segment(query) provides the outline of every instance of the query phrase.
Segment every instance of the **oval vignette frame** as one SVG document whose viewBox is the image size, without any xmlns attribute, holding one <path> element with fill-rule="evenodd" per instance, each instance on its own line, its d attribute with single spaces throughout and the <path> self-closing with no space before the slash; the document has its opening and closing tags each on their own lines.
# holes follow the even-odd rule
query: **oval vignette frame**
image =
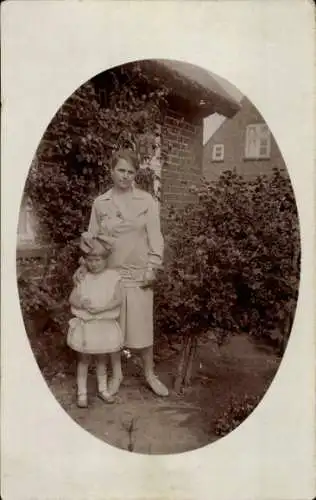
<svg viewBox="0 0 316 500">
<path fill-rule="evenodd" d="M 51 391 L 64 409 L 76 422 L 84 428 L 89 428 L 89 432 L 112 445 L 125 449 L 139 453 L 152 454 L 157 454 L 179 453 L 196 449 L 216 441 L 220 437 L 229 434 L 238 424 L 244 422 L 247 417 L 262 399 L 275 375 L 281 361 L 275 354 L 276 347 L 274 341 L 277 341 L 277 331 L 270 337 L 268 345 L 261 345 L 249 341 L 246 337 L 249 336 L 247 330 L 243 331 L 243 335 L 232 335 L 230 341 L 219 350 L 214 350 L 215 340 L 224 341 L 226 338 L 226 330 L 223 334 L 223 328 L 214 327 L 209 329 L 213 331 L 202 333 L 210 334 L 204 342 L 203 346 L 207 345 L 209 348 L 209 353 L 210 359 L 205 360 L 200 361 L 200 367 L 196 366 L 194 372 L 198 380 L 196 391 L 195 407 L 200 405 L 203 417 L 199 416 L 200 420 L 196 417 L 196 410 L 192 410 L 187 402 L 191 399 L 185 400 L 186 407 L 179 412 L 178 407 L 178 397 L 173 395 L 165 406 L 153 399 L 151 395 L 142 386 L 139 382 L 139 377 L 137 359 L 132 355 L 131 359 L 123 365 L 127 371 L 127 385 L 122 387 L 123 393 L 123 397 L 122 411 L 116 407 L 112 410 L 114 412 L 108 417 L 112 423 L 108 427 L 110 436 L 104 437 L 103 425 L 100 427 L 101 418 L 104 418 L 104 409 L 101 402 L 97 403 L 93 396 L 92 409 L 94 413 L 95 427 L 91 430 L 91 423 L 84 419 L 84 424 L 82 421 L 82 410 L 78 411 L 73 400 L 73 394 L 75 394 L 75 390 L 73 374 L 75 369 L 75 359 L 70 357 L 70 353 L 63 344 L 65 332 L 59 339 L 56 346 L 45 344 L 46 338 L 44 334 L 39 337 L 34 332 L 42 331 L 44 327 L 51 331 L 61 328 L 60 324 L 67 325 L 67 313 L 63 304 L 60 310 L 55 317 L 51 314 L 45 314 L 45 307 L 43 308 L 43 303 L 48 304 L 48 309 L 52 308 L 57 311 L 60 304 L 55 302 L 54 304 L 50 303 L 50 288 L 61 298 L 61 291 L 57 288 L 61 285 L 60 281 L 56 284 L 53 270 L 49 267 L 51 264 L 51 260 L 43 264 L 41 261 L 43 253 L 43 243 L 37 243 L 31 248 L 34 240 L 31 245 L 25 245 L 23 251 L 29 252 L 21 265 L 21 247 L 18 251 L 18 259 L 20 259 L 19 288 L 23 316 L 25 321 L 26 329 L 35 358 L 38 363 Z M 37 174 L 31 178 L 30 173 L 26 182 L 26 186 L 29 184 L 28 188 L 32 191 L 36 199 L 37 207 L 42 214 L 47 214 L 46 224 L 50 217 L 49 212 L 47 208 L 41 212 L 44 206 L 45 197 L 48 193 L 45 189 L 45 176 L 52 181 L 50 204 L 54 199 L 54 217 L 57 212 L 59 200 L 63 201 L 61 207 L 65 207 L 70 202 L 65 194 L 69 191 L 68 181 L 72 185 L 68 178 L 60 189 L 64 189 L 63 194 L 64 197 L 56 196 L 56 191 L 58 194 L 58 184 L 59 180 L 56 181 L 54 168 L 58 165 L 60 175 L 69 175 L 64 172 L 71 172 L 72 176 L 76 176 L 79 168 L 79 177 L 81 176 L 80 186 L 81 192 L 78 187 L 78 197 L 80 201 L 86 193 L 85 186 L 88 184 L 92 190 L 86 202 L 82 204 L 85 211 L 85 217 L 80 218 L 78 225 L 80 228 L 79 234 L 83 231 L 87 224 L 88 208 L 96 194 L 98 190 L 102 192 L 105 184 L 109 187 L 110 177 L 109 171 L 104 177 L 104 179 L 100 179 L 105 171 L 110 154 L 117 145 L 114 140 L 110 143 L 108 155 L 101 158 L 98 148 L 104 153 L 105 148 L 104 145 L 100 145 L 101 141 L 97 134 L 98 123 L 103 121 L 109 126 L 109 122 L 105 115 L 105 111 L 109 105 L 109 101 L 111 94 L 115 89 L 116 81 L 111 79 L 109 75 L 116 71 L 120 72 L 122 66 L 118 66 L 102 73 L 93 78 L 93 84 L 94 90 L 85 88 L 86 84 L 82 86 L 68 98 L 61 107 L 51 122 L 44 135 L 41 141 L 35 157 L 35 163 L 33 163 L 34 171 Z M 164 68 L 162 85 L 166 80 L 169 85 L 171 80 L 178 83 L 177 91 L 170 96 L 168 95 L 167 113 L 166 110 L 166 105 L 164 102 L 164 120 L 158 132 L 158 137 L 161 142 L 158 141 L 157 149 L 161 156 L 157 159 L 157 155 L 153 158 L 158 161 L 151 166 L 155 175 L 153 185 L 149 186 L 149 181 L 153 180 L 152 177 L 148 177 L 148 161 L 146 164 L 146 156 L 147 150 L 150 146 L 144 141 L 140 141 L 135 145 L 132 141 L 129 145 L 136 148 L 143 165 L 142 174 L 139 180 L 140 186 L 152 190 L 152 195 L 159 197 L 161 192 L 165 198 L 162 201 L 162 209 L 164 203 L 168 204 L 173 203 L 178 211 L 183 208 L 181 198 L 185 199 L 185 201 L 200 200 L 195 203 L 202 203 L 206 192 L 215 193 L 210 186 L 209 191 L 205 190 L 202 193 L 192 192 L 189 185 L 190 179 L 186 179 L 186 184 L 183 188 L 183 181 L 188 172 L 193 171 L 193 180 L 197 180 L 198 176 L 194 170 L 194 165 L 197 157 L 201 156 L 203 152 L 196 153 L 196 136 L 201 137 L 201 120 L 205 119 L 205 113 L 208 113 L 210 108 L 206 110 L 207 106 L 211 107 L 213 104 L 207 103 L 207 98 L 210 98 L 210 95 L 214 95 L 214 90 L 213 92 L 203 94 L 201 87 L 201 71 L 204 77 L 206 76 L 203 69 L 195 67 L 198 74 L 198 84 L 188 76 L 188 72 L 192 71 L 192 66 L 182 63 L 172 61 L 168 61 L 167 69 Z M 277 169 L 282 171 L 282 175 L 290 182 L 285 164 L 276 142 L 269 130 L 267 125 L 258 111 L 247 98 L 244 98 L 240 105 L 240 109 L 234 115 L 226 117 L 226 119 L 214 132 L 204 147 L 203 156 L 203 160 L 201 163 L 201 170 L 203 167 L 204 175 L 209 174 L 209 186 L 216 184 L 221 182 L 219 172 L 223 173 L 225 179 L 220 186 L 223 192 L 227 186 L 231 189 L 240 189 L 240 196 L 250 196 L 247 186 L 243 185 L 243 189 L 241 189 L 238 183 L 238 175 L 241 174 L 243 178 L 247 178 L 250 184 L 254 180 L 250 177 L 259 168 L 267 173 L 267 165 L 271 160 L 272 154 L 275 162 L 276 156 L 281 166 Z M 277 189 L 279 185 L 285 190 L 281 193 L 286 197 L 290 197 L 283 202 L 285 207 L 283 211 L 289 210 L 294 210 L 297 220 L 297 225 L 293 230 L 297 232 L 296 236 L 298 244 L 297 252 L 293 258 L 294 262 L 293 266 L 296 281 L 294 305 L 292 301 L 292 308 L 284 320 L 285 322 L 289 319 L 290 323 L 285 328 L 290 332 L 295 313 L 299 283 L 300 248 L 299 241 L 299 231 L 296 204 L 293 209 L 293 201 L 295 205 L 294 194 L 291 185 L 279 179 L 274 188 Z M 56 254 L 62 263 L 62 268 L 65 269 L 65 263 L 69 263 L 69 268 L 74 269 L 78 256 L 75 249 L 77 244 L 73 230 L 73 219 L 69 216 L 71 223 L 66 224 L 71 235 L 68 239 L 70 243 L 71 257 L 68 262 L 69 256 L 65 254 L 61 244 L 62 224 L 62 218 L 57 218 L 58 224 L 58 231 L 52 234 L 58 239 L 57 252 L 54 256 L 56 260 Z M 208 415 L 207 412 L 203 414 L 206 410 L 202 405 L 203 401 L 207 400 L 205 395 L 209 390 L 209 403 L 216 401 L 215 407 L 218 402 L 219 394 L 225 385 L 225 372 L 229 366 L 228 371 L 231 371 L 232 380 L 236 381 L 238 377 L 242 380 L 241 385 L 236 392 L 229 393 L 229 382 L 224 391 L 222 390 L 225 394 L 224 403 L 221 401 L 218 405 L 218 412 L 212 413 Z M 227 165 L 225 162 L 225 156 L 230 157 L 229 150 L 229 138 L 233 138 L 232 151 L 238 144 L 244 151 L 239 172 L 237 168 L 237 176 L 234 174 L 225 175 L 226 170 L 232 171 L 233 169 L 230 163 Z M 27 230 L 28 229 L 34 230 L 36 223 L 32 222 L 32 211 L 33 207 L 22 199 L 22 204 L 20 214 L 20 228 L 22 218 Z M 172 420 L 170 416 L 172 413 L 172 409 L 177 417 L 174 422 L 173 433 L 178 429 L 174 443 L 164 443 L 162 437 L 164 433 L 166 422 Z M 256 390 L 250 382 L 253 377 L 252 369 L 255 361 L 249 361 L 249 359 L 257 360 L 255 364 L 258 368 L 258 363 L 262 364 L 261 368 L 263 372 L 258 377 L 262 376 L 262 386 L 260 395 L 256 394 Z M 230 98 L 226 96 L 226 102 L 225 97 L 226 91 L 229 96 L 229 91 L 224 89 L 223 94 L 216 104 L 215 109 L 227 114 L 232 113 L 231 108 L 233 108 L 235 99 L 233 97 L 230 103 Z M 40 326 L 37 325 L 34 331 L 34 318 L 29 318 L 29 308 L 34 307 L 34 299 L 40 297 L 40 309 L 44 309 L 43 313 L 40 319 L 36 319 Z M 85 98 L 91 98 L 87 107 L 90 113 L 90 117 L 89 127 L 82 125 L 83 121 L 82 115 L 87 111 L 82 103 L 82 94 L 86 93 Z M 141 442 L 136 430 L 137 422 L 144 426 L 143 429 L 149 429 L 149 439 Z M 185 444 L 186 447 L 178 449 L 179 441 L 182 446 L 181 440 L 181 436 L 185 436 L 186 430 L 191 429 L 189 423 L 196 419 L 193 425 L 193 438 L 188 431 L 190 436 Z M 38 290 L 35 273 L 39 272 L 43 284 L 41 272 L 45 272 L 45 279 L 47 279 L 46 289 Z M 270 186 L 269 181 L 269 177 L 274 175 L 272 169 L 268 173 L 268 180 L 264 180 L 259 186 L 259 192 L 267 195 L 268 191 L 267 186 Z M 252 279 L 248 276 L 244 278 L 248 291 L 244 288 L 235 293 L 241 301 L 249 291 L 249 285 Z M 245 371 L 248 369 L 248 377 L 243 373 L 236 375 L 238 371 L 233 371 L 236 364 L 236 360 L 243 363 L 243 367 L 248 367 Z M 164 380 L 170 385 L 174 382 L 170 376 L 170 366 L 164 366 L 163 376 Z M 239 316 L 238 321 L 245 327 L 244 323 L 248 321 L 248 329 L 252 325 L 251 321 L 256 325 L 261 325 L 259 321 Z M 148 425 L 152 418 L 153 410 L 158 406 L 162 415 L 159 420 Z M 69 127 L 66 123 L 64 131 L 60 126 L 60 123 L 64 124 L 67 114 L 79 115 L 70 118 L 75 121 Z M 146 402 L 148 408 L 144 411 L 145 405 L 142 409 L 142 415 L 138 416 L 139 400 L 140 394 Z M 119 139 L 116 142 L 122 141 L 122 147 L 131 139 L 125 134 L 118 134 Z M 156 70 L 150 70 L 155 72 L 151 74 L 141 81 L 142 86 L 150 84 Z M 216 87 L 216 81 L 218 85 L 217 89 L 222 88 L 223 82 L 221 78 L 211 75 L 213 79 L 213 83 Z M 272 359 L 274 360 L 271 364 L 273 367 L 267 384 L 264 379 L 269 371 L 267 366 Z M 91 139 L 90 150 L 87 144 L 90 140 L 88 136 L 91 135 L 91 128 L 97 139 L 93 145 L 93 138 Z M 185 272 L 185 265 L 189 264 L 184 255 L 183 261 L 176 264 L 184 266 L 181 271 Z M 93 375 L 91 374 L 89 382 L 89 391 L 93 394 Z M 159 349 L 167 349 L 163 342 L 163 338 L 160 337 L 158 353 L 159 355 Z M 167 325 L 168 315 L 167 313 L 158 326 L 161 328 L 161 324 Z M 64 366 L 71 358 L 70 368 L 70 372 L 64 371 Z M 98 104 L 99 108 L 94 108 L 93 100 L 97 95 L 99 100 Z M 221 360 L 224 358 L 230 360 L 230 364 L 221 366 Z M 209 376 L 209 380 L 216 379 L 216 375 L 220 379 L 215 385 L 206 380 Z M 273 202 L 278 199 L 272 196 L 269 200 L 271 211 L 273 208 Z M 104 76 L 106 82 L 105 93 L 100 82 Z M 170 68 L 174 64 L 176 68 L 171 68 L 175 70 L 176 75 L 170 76 Z M 55 133 L 57 138 L 57 130 L 60 130 L 55 146 L 52 137 Z M 236 130 L 242 132 L 238 135 L 234 129 L 230 130 L 234 125 L 234 119 L 237 123 Z M 247 306 L 238 304 L 242 312 L 248 311 Z M 150 133 L 155 135 L 156 131 L 153 120 Z M 160 103 L 165 96 L 158 96 L 154 95 L 155 99 Z M 192 386 L 184 391 L 192 397 Z M 185 72 L 179 75 L 179 63 L 181 67 L 185 67 Z M 281 348 L 283 355 L 287 342 L 287 337 Z M 208 366 L 211 360 L 215 363 L 217 371 L 212 367 Z M 36 171 L 36 162 L 45 166 Z M 165 275 L 163 283 L 172 286 Z M 165 295 L 160 301 L 160 304 L 165 304 L 167 300 Z M 94 109 L 99 118 L 91 118 Z M 133 63 L 123 66 L 123 68 L 133 68 Z M 89 179 L 92 174 L 98 178 L 98 181 Z M 163 150 L 166 141 L 169 145 L 170 149 Z M 217 313 L 216 308 L 213 303 L 213 317 Z M 138 382 L 133 387 L 129 386 L 130 381 Z M 184 109 L 183 116 L 179 116 L 179 109 Z M 49 161 L 42 160 L 45 154 L 49 157 Z M 76 204 L 76 209 L 78 213 L 74 214 L 74 219 L 78 216 L 79 210 Z M 266 146 L 265 153 L 260 152 L 260 148 L 264 149 L 263 144 Z M 254 233 L 243 237 L 255 238 Z M 227 258 L 233 255 L 235 249 L 232 249 Z M 51 362 L 55 357 L 58 361 L 55 365 Z M 59 151 L 53 151 L 58 142 Z M 166 363 L 164 359 L 160 360 L 161 366 Z M 173 138 L 179 134 L 181 141 Z M 235 256 L 239 266 L 243 260 L 238 261 L 238 257 Z M 171 269 L 174 274 L 176 267 L 175 264 Z M 172 175 L 179 171 L 182 176 Z M 41 227 L 41 220 L 37 221 L 38 227 Z M 185 246 L 187 249 L 194 250 L 194 247 Z M 143 95 L 142 90 L 138 99 L 142 99 Z M 52 370 L 49 374 L 47 370 L 47 365 Z M 64 163 L 66 157 L 67 169 L 65 169 Z M 202 373 L 206 366 L 209 371 Z M 209 422 L 211 422 L 210 429 L 206 428 Z M 159 160 L 163 157 L 163 161 L 159 166 Z M 254 198 L 252 198 L 253 206 L 256 206 Z M 166 61 L 157 62 L 160 64 L 166 64 Z M 53 225 L 51 220 L 50 231 L 52 231 Z M 58 272 L 58 265 L 57 258 L 56 263 L 57 274 Z M 130 114 L 137 112 L 133 108 Z M 282 227 L 282 215 L 279 222 Z M 199 250 L 198 241 L 195 250 Z M 261 157 L 257 158 L 256 154 L 261 154 Z M 34 289 L 30 287 L 30 283 L 34 285 Z M 239 398 L 239 402 L 236 403 L 235 398 Z M 231 90 L 230 83 L 226 86 Z M 155 61 L 149 61 L 149 63 L 158 63 Z M 196 252 L 191 254 L 196 258 Z M 292 265 L 287 265 L 287 271 Z M 251 396 L 246 392 L 252 391 Z M 195 447 L 192 443 L 194 442 L 198 444 Z M 152 88 L 148 94 L 154 92 Z M 224 214 L 228 206 L 224 207 Z M 252 303 L 251 308 L 256 311 Z M 197 356 L 193 362 L 197 363 Z M 83 178 L 86 184 L 81 183 Z M 174 190 L 174 194 L 170 187 L 171 185 Z M 65 387 L 68 387 L 68 391 L 65 392 Z M 214 293 L 216 293 L 216 288 L 214 285 Z M 223 319 L 223 324 L 228 324 Z M 190 345 L 190 350 L 195 348 Z M 205 97 L 205 99 L 201 99 L 201 95 Z M 92 155 L 92 159 L 86 160 Z M 40 201 L 42 196 L 42 208 Z M 187 362 L 190 363 L 190 355 Z M 148 143 L 151 144 L 152 137 Z M 219 231 L 219 226 L 216 226 L 217 230 Z M 281 266 L 279 260 L 277 265 Z M 70 136 L 70 143 L 67 142 Z M 186 283 L 185 279 L 181 284 Z M 122 96 L 117 91 L 117 95 Z M 264 142 L 268 140 L 268 145 Z M 204 145 L 200 144 L 200 149 Z M 251 243 L 255 245 L 255 240 Z M 277 274 L 276 269 L 273 274 Z M 39 343 L 39 338 L 43 344 Z M 249 382 L 244 382 L 246 378 Z M 258 144 L 258 135 L 259 137 L 259 147 Z M 146 98 L 144 101 L 148 104 Z M 240 211 L 243 208 L 239 206 Z M 243 248 L 245 252 L 248 249 Z M 234 157 L 232 162 L 235 163 Z M 133 401 L 135 404 L 130 405 Z M 186 227 L 182 225 L 178 227 Z M 240 285 L 238 282 L 236 287 Z M 183 429 L 180 425 L 184 425 Z M 109 79 L 112 82 L 109 84 Z M 223 238 L 222 232 L 220 235 Z M 69 293 L 68 288 L 66 293 Z M 185 83 L 182 82 L 184 78 Z M 107 92 L 110 87 L 111 90 Z M 191 100 L 194 101 L 192 105 Z M 160 428 L 160 435 L 158 430 Z M 197 193 L 199 196 L 196 198 Z M 176 307 L 172 310 L 175 311 Z M 167 134 L 167 140 L 165 136 Z M 80 161 L 77 159 L 80 157 Z M 280 247 L 282 242 L 280 241 Z M 220 296 L 218 300 L 222 298 Z M 36 330 L 38 326 L 39 330 Z M 59 360 L 61 364 L 59 366 Z M 238 410 L 236 415 L 236 409 Z M 224 410 L 221 409 L 223 406 Z M 192 95 L 194 96 L 192 100 Z M 286 233 L 288 238 L 288 233 Z M 136 399 L 134 400 L 136 394 Z M 123 81 L 125 76 L 124 74 Z M 147 115 L 148 122 L 149 120 Z"/>
</svg>

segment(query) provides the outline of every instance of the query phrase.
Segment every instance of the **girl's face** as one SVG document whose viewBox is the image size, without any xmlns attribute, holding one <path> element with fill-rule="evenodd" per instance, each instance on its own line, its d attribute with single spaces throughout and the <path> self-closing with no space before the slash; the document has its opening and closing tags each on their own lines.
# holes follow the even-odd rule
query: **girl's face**
<svg viewBox="0 0 316 500">
<path fill-rule="evenodd" d="M 122 190 L 128 190 L 131 188 L 136 175 L 136 170 L 129 162 L 122 158 L 120 158 L 115 166 L 112 171 L 112 178 L 114 186 Z"/>
<path fill-rule="evenodd" d="M 106 268 L 107 262 L 107 257 L 103 255 L 95 255 L 91 254 L 87 256 L 84 258 L 89 272 L 96 274 L 101 272 Z"/>
</svg>

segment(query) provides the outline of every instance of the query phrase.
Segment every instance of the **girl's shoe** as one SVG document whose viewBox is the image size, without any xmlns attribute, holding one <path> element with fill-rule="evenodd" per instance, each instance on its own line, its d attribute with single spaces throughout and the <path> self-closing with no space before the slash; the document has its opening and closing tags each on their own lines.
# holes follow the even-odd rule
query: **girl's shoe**
<svg viewBox="0 0 316 500">
<path fill-rule="evenodd" d="M 104 402 L 108 404 L 113 404 L 115 402 L 115 398 L 107 391 L 99 391 L 98 393 L 98 397 Z"/>
<path fill-rule="evenodd" d="M 77 406 L 80 408 L 87 408 L 88 406 L 87 394 L 78 394 L 77 397 Z"/>
</svg>

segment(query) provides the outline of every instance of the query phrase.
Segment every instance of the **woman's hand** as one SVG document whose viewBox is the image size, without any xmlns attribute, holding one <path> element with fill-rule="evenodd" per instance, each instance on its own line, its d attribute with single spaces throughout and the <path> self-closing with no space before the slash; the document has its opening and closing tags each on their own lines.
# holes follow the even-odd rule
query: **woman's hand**
<svg viewBox="0 0 316 500">
<path fill-rule="evenodd" d="M 115 309 L 121 305 L 121 301 L 115 300 L 113 299 L 105 305 L 101 307 L 99 306 L 92 306 L 90 302 L 86 303 L 84 308 L 91 314 L 97 314 L 101 313 Z"/>
<path fill-rule="evenodd" d="M 86 300 L 84 303 L 83 308 L 88 312 L 93 315 L 96 314 L 102 313 L 106 310 L 105 309 L 104 307 L 93 306 L 89 300 Z"/>
<path fill-rule="evenodd" d="M 110 301 L 109 301 L 103 309 L 105 311 L 111 311 L 117 308 L 122 304 L 121 300 L 113 299 Z"/>
<path fill-rule="evenodd" d="M 102 307 L 102 309 L 89 305 L 89 306 L 85 308 L 90 314 L 96 314 L 100 313 L 105 311 L 104 310 Z"/>
<path fill-rule="evenodd" d="M 84 278 L 87 272 L 87 268 L 81 265 L 77 270 L 74 275 L 73 277 L 73 281 L 75 285 L 78 285 Z"/>
<path fill-rule="evenodd" d="M 145 271 L 144 278 L 144 284 L 140 287 L 143 288 L 151 288 L 153 285 L 156 279 L 156 275 L 153 269 L 150 268 Z"/>
</svg>

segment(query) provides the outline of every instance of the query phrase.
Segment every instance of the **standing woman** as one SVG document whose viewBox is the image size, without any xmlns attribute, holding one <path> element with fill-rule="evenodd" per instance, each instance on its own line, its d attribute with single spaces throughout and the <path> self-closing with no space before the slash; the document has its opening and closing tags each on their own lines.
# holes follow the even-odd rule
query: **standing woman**
<svg viewBox="0 0 316 500">
<path fill-rule="evenodd" d="M 134 187 L 135 176 L 139 167 L 136 155 L 128 150 L 121 150 L 114 154 L 111 164 L 111 170 L 113 186 L 110 190 L 96 198 L 92 207 L 88 231 L 93 234 L 101 233 L 114 239 L 113 250 L 109 258 L 108 267 L 117 270 L 121 276 L 124 294 L 123 304 L 121 315 L 121 327 L 126 340 L 124 344 L 127 348 L 139 351 L 143 361 L 144 373 L 146 381 L 155 394 L 162 396 L 168 396 L 168 390 L 157 377 L 154 372 L 153 349 L 153 294 L 152 285 L 155 279 L 155 271 L 162 265 L 163 249 L 164 244 L 160 228 L 160 222 L 157 204 L 150 194 Z M 109 386 L 109 392 L 113 395 L 117 393 L 123 378 L 121 367 L 121 356 L 119 352 L 113 363 L 113 376 Z"/>
</svg>

